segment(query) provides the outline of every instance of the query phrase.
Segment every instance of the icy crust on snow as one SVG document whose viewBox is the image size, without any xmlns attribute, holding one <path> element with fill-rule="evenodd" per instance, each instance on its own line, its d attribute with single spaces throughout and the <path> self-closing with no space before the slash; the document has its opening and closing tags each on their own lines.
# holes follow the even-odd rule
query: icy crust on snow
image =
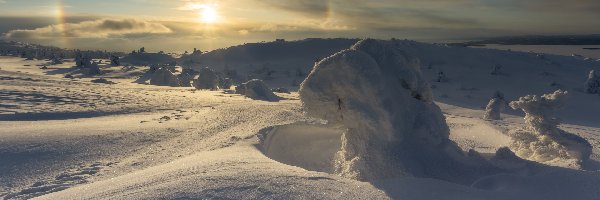
<svg viewBox="0 0 600 200">
<path fill-rule="evenodd" d="M 525 113 L 525 121 L 526 125 L 523 129 L 513 130 L 508 134 L 512 137 L 511 148 L 518 156 L 526 159 L 540 162 L 551 163 L 562 163 L 570 165 L 576 165 L 588 159 L 592 150 L 592 146 L 582 137 L 561 130 L 557 127 L 560 122 L 560 120 L 552 116 L 553 111 L 562 107 L 568 93 L 565 91 L 558 90 L 553 93 L 541 96 L 531 95 L 519 98 L 519 100 L 511 102 L 510 105 L 513 109 L 522 109 Z"/>
<path fill-rule="evenodd" d="M 368 181 L 410 175 L 422 177 L 430 177 L 456 181 L 470 179 L 473 166 L 481 164 L 467 158 L 454 142 L 449 139 L 449 129 L 440 108 L 433 103 L 429 85 L 421 75 L 419 68 L 419 61 L 405 52 L 398 50 L 395 41 L 383 41 L 367 39 L 359 42 L 350 49 L 342 51 L 317 63 L 308 77 L 302 84 L 299 93 L 307 115 L 326 120 L 331 124 L 340 126 L 344 130 L 340 152 L 336 154 L 334 166 L 335 173 L 350 178 Z"/>
</svg>

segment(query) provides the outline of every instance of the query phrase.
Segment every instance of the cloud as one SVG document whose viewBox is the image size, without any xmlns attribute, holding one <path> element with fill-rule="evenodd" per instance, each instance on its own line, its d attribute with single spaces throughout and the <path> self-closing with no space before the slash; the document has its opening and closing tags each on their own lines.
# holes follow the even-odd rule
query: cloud
<svg viewBox="0 0 600 200">
<path fill-rule="evenodd" d="M 317 16 L 321 17 L 326 16 L 330 13 L 331 0 L 291 0 L 287 1 L 275 0 L 258 0 L 259 2 L 264 3 L 273 7 L 289 11 L 305 14 L 311 16 Z"/>
<path fill-rule="evenodd" d="M 20 29 L 10 31 L 4 35 L 5 38 L 10 39 L 29 39 L 52 38 L 61 38 L 65 37 L 72 38 L 100 38 L 123 37 L 130 35 L 161 34 L 171 33 L 171 30 L 162 24 L 156 22 L 152 22 L 133 19 L 120 19 L 116 20 L 112 19 L 102 19 L 100 20 L 86 21 L 75 23 L 56 24 L 34 29 Z"/>
</svg>

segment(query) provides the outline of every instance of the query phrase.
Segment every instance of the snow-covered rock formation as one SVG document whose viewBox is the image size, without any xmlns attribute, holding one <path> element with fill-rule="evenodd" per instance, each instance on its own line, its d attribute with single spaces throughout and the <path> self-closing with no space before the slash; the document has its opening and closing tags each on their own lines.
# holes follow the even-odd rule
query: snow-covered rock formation
<svg viewBox="0 0 600 200">
<path fill-rule="evenodd" d="M 472 174 L 483 170 L 473 170 L 473 166 L 481 166 L 472 159 L 468 159 L 454 142 L 449 139 L 449 129 L 440 108 L 433 102 L 430 86 L 421 74 L 419 61 L 408 53 L 397 49 L 398 41 L 383 41 L 368 39 L 359 42 L 349 49 L 335 54 L 317 63 L 308 77 L 302 84 L 299 93 L 307 115 L 326 120 L 334 127 L 340 127 L 343 131 L 342 146 L 335 159 L 335 172 L 341 176 L 362 180 L 371 180 L 384 179 L 407 175 L 436 178 L 457 181 L 470 179 Z"/>
<path fill-rule="evenodd" d="M 501 94 L 503 93 L 496 91 L 489 102 L 486 107 L 484 116 L 483 118 L 487 120 L 500 120 L 501 118 L 500 116 L 502 111 L 505 107 L 507 103 L 505 99 L 504 98 L 504 94 Z"/>
<path fill-rule="evenodd" d="M 179 87 L 180 85 L 180 80 L 171 71 L 166 68 L 158 68 L 152 75 L 150 79 L 150 83 L 151 85 L 164 86 Z"/>
<path fill-rule="evenodd" d="M 257 100 L 274 101 L 278 101 L 280 98 L 272 92 L 266 84 L 261 80 L 257 79 L 253 79 L 236 87 L 235 92 L 236 94 L 240 94 L 252 99 Z"/>
<path fill-rule="evenodd" d="M 509 134 L 512 138 L 511 145 L 511 149 L 520 157 L 530 160 L 549 163 L 563 163 L 576 165 L 588 159 L 591 153 L 592 148 L 590 144 L 583 138 L 573 134 L 565 132 L 557 127 L 561 120 L 554 117 L 552 113 L 553 111 L 562 107 L 568 93 L 565 91 L 558 90 L 553 93 L 540 96 L 534 95 L 530 95 L 519 98 L 519 100 L 511 102 L 510 105 L 513 109 L 522 109 L 525 113 L 525 121 L 526 125 L 523 129 L 513 130 Z"/>
<path fill-rule="evenodd" d="M 207 68 L 202 68 L 199 72 L 199 76 L 195 79 L 193 81 L 193 85 L 196 89 L 203 90 L 218 90 L 219 88 L 219 78 L 215 71 L 211 69 L 206 67 Z"/>
<path fill-rule="evenodd" d="M 600 72 L 599 72 L 595 70 L 591 70 L 586 81 L 584 86 L 585 92 L 592 94 L 600 94 Z"/>
</svg>

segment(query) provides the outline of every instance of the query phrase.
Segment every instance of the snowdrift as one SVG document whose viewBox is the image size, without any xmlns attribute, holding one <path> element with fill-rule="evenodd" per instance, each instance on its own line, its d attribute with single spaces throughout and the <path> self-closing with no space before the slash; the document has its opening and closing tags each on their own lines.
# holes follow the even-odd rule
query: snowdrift
<svg viewBox="0 0 600 200">
<path fill-rule="evenodd" d="M 408 53 L 398 49 L 394 41 L 382 41 L 369 39 L 358 42 L 350 49 L 342 51 L 317 63 L 308 77 L 302 84 L 299 92 L 307 115 L 328 121 L 333 126 L 339 126 L 343 131 L 341 148 L 335 158 L 335 173 L 347 177 L 360 180 L 375 180 L 410 175 L 422 177 L 429 177 L 462 182 L 474 178 L 473 170 L 481 172 L 485 165 L 465 156 L 458 146 L 449 139 L 449 129 L 439 107 L 434 104 L 429 84 L 421 75 L 419 61 Z"/>
</svg>

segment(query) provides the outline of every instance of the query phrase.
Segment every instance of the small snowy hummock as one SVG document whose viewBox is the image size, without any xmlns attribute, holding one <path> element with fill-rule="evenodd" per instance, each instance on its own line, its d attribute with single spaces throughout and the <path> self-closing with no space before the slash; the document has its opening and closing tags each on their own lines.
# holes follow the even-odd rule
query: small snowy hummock
<svg viewBox="0 0 600 200">
<path fill-rule="evenodd" d="M 261 80 L 257 79 L 253 79 L 236 87 L 235 90 L 236 94 L 240 94 L 252 99 L 257 100 L 274 101 L 278 101 L 280 98 L 272 92 L 266 84 Z"/>
<path fill-rule="evenodd" d="M 552 164 L 557 164 L 578 165 L 589 158 L 592 148 L 589 142 L 579 136 L 564 131 L 558 128 L 560 120 L 552 116 L 553 111 L 560 108 L 564 105 L 564 100 L 568 94 L 566 91 L 558 90 L 553 93 L 540 96 L 534 95 L 530 95 L 519 98 L 519 100 L 511 102 L 510 105 L 513 109 L 522 109 L 525 113 L 525 120 L 526 126 L 522 129 L 514 130 L 509 133 L 512 139 L 510 148 L 519 156 L 526 159 L 536 161 Z"/>
<path fill-rule="evenodd" d="M 371 180 L 384 179 L 409 175 L 442 179 L 463 182 L 468 182 L 474 174 L 485 170 L 472 168 L 479 165 L 475 159 L 468 159 L 456 144 L 449 139 L 449 129 L 440 108 L 433 102 L 430 86 L 422 76 L 418 59 L 396 48 L 397 41 L 382 41 L 369 39 L 358 42 L 351 49 L 342 51 L 317 63 L 308 77 L 302 84 L 299 93 L 307 115 L 326 120 L 333 126 L 339 127 L 343 130 L 342 145 L 336 156 L 334 165 L 335 173 L 345 177 L 361 180 Z"/>
<path fill-rule="evenodd" d="M 177 76 L 172 73 L 169 69 L 161 67 L 154 72 L 151 77 L 150 82 L 151 85 L 164 86 L 178 87 L 180 86 L 180 82 L 177 77 Z"/>
<path fill-rule="evenodd" d="M 595 70 L 591 70 L 585 83 L 585 92 L 592 94 L 600 94 L 600 72 L 599 72 Z"/>
<path fill-rule="evenodd" d="M 200 69 L 199 76 L 195 79 L 193 81 L 193 85 L 196 89 L 203 90 L 218 90 L 219 88 L 219 82 L 220 80 L 218 76 L 215 71 L 207 67 Z"/>
<path fill-rule="evenodd" d="M 504 97 L 503 93 L 497 91 L 494 94 L 486 107 L 484 116 L 483 118 L 487 120 L 500 120 L 501 111 L 504 109 L 507 103 Z"/>
</svg>

